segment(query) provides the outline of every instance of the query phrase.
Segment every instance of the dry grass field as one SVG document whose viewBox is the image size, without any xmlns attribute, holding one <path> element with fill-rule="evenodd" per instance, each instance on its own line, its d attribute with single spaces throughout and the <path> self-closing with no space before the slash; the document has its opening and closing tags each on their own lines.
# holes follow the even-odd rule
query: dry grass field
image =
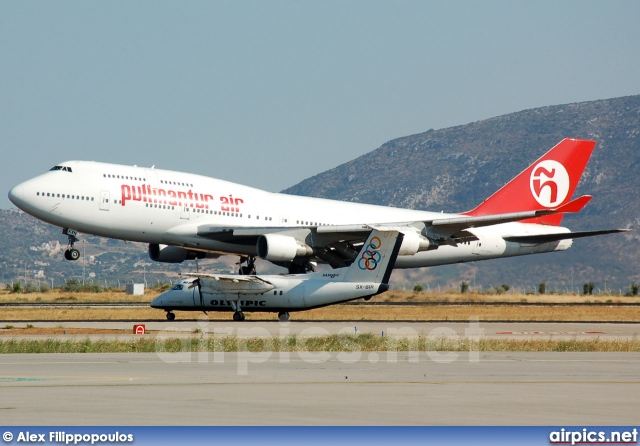
<svg viewBox="0 0 640 446">
<path fill-rule="evenodd" d="M 370 302 L 401 302 L 434 303 L 442 302 L 453 303 L 480 303 L 499 302 L 524 303 L 640 303 L 640 296 L 630 297 L 613 294 L 585 295 L 575 294 L 532 294 L 512 293 L 496 294 L 488 293 L 428 292 L 398 291 L 390 291 L 374 297 Z M 62 292 L 57 289 L 43 293 L 12 293 L 7 290 L 0 290 L 0 303 L 109 303 L 132 302 L 149 302 L 160 294 L 160 290 L 150 288 L 145 291 L 144 296 L 127 295 L 123 290 L 107 290 L 101 293 L 83 292 Z"/>
<path fill-rule="evenodd" d="M 511 320 L 515 321 L 606 322 L 640 322 L 640 306 L 621 306 L 608 304 L 640 303 L 640 298 L 601 295 L 593 296 L 571 295 L 476 294 L 444 293 L 440 294 L 392 291 L 374 297 L 371 302 L 400 302 L 415 303 L 420 305 L 393 306 L 379 305 L 374 306 L 338 305 L 308 311 L 292 313 L 292 320 L 301 321 L 333 320 L 340 321 L 378 320 L 405 321 L 444 321 L 478 319 L 482 321 L 494 321 Z M 164 312 L 146 307 L 101 308 L 77 307 L 22 307 L 5 306 L 0 312 L 0 321 L 54 321 L 77 320 L 165 320 Z M 17 303 L 100 303 L 149 302 L 161 292 L 150 288 L 143 296 L 126 295 L 123 291 L 107 291 L 100 293 L 64 293 L 56 290 L 45 293 L 11 293 L 7 291 L 0 292 L 0 303 L 8 304 Z M 275 313 L 254 313 L 246 312 L 247 320 L 277 320 Z M 177 319 L 195 319 L 203 313 L 175 311 Z M 213 320 L 231 320 L 231 312 L 218 313 L 210 312 L 207 316 Z M 601 303 L 593 306 L 572 306 L 567 303 Z M 507 302 L 511 305 L 501 305 L 497 302 Z M 512 305 L 521 302 L 527 305 Z M 444 301 L 447 305 L 438 305 Z"/>
</svg>

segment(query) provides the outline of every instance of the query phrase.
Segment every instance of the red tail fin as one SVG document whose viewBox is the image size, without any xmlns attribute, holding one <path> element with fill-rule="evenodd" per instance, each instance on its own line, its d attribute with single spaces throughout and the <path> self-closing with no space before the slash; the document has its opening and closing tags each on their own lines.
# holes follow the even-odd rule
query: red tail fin
<svg viewBox="0 0 640 446">
<path fill-rule="evenodd" d="M 551 208 L 557 208 L 569 202 L 572 196 L 594 148 L 597 142 L 586 140 L 564 139 L 521 173 L 474 209 L 465 213 L 466 215 L 477 216 Z M 526 221 L 528 222 L 552 225 L 559 225 L 564 214 L 554 214 Z"/>
</svg>

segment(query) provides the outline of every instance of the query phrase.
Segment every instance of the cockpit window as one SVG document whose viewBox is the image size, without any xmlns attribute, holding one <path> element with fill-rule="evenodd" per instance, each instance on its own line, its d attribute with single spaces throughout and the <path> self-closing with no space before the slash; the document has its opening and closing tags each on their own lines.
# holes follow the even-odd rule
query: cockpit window
<svg viewBox="0 0 640 446">
<path fill-rule="evenodd" d="M 71 167 L 61 166 L 55 166 L 49 170 L 52 171 L 57 171 L 59 170 L 68 172 L 72 172 L 72 171 Z"/>
<path fill-rule="evenodd" d="M 183 289 L 183 285 L 181 284 L 177 284 L 171 289 L 174 290 L 181 290 Z"/>
</svg>

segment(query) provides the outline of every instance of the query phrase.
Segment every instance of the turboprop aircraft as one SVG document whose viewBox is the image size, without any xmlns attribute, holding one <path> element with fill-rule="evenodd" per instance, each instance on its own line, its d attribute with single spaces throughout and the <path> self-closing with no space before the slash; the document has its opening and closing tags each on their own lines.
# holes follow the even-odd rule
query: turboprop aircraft
<svg viewBox="0 0 640 446">
<path fill-rule="evenodd" d="M 62 162 L 43 174 L 15 186 L 9 193 L 10 200 L 20 209 L 45 222 L 62 227 L 70 242 L 64 256 L 69 260 L 77 260 L 81 255 L 74 246 L 79 232 L 118 239 L 148 243 L 149 258 L 159 262 L 181 263 L 185 260 L 230 254 L 241 255 L 240 274 L 255 274 L 254 260 L 258 257 L 287 268 L 290 273 L 310 272 L 317 261 L 327 263 L 334 268 L 346 267 L 353 262 L 372 225 L 383 226 L 403 232 L 403 241 L 395 268 L 423 267 L 565 250 L 578 238 L 625 231 L 621 229 L 575 232 L 559 226 L 564 213 L 580 211 L 592 197 L 587 195 L 572 200 L 572 196 L 596 143 L 588 140 L 564 139 L 507 184 L 472 210 L 458 214 L 439 213 L 272 193 L 204 176 L 160 169 L 82 161 Z"/>
<path fill-rule="evenodd" d="M 372 230 L 357 256 L 350 266 L 325 272 L 290 275 L 246 275 L 186 274 L 190 277 L 180 281 L 171 289 L 161 294 L 150 303 L 151 307 L 165 310 L 168 321 L 175 319 L 174 310 L 191 311 L 234 311 L 234 321 L 241 321 L 245 319 L 243 309 L 253 312 L 277 312 L 280 321 L 289 321 L 289 312 L 306 310 L 362 298 L 366 300 L 387 290 L 390 276 L 404 237 L 398 231 L 380 228 Z"/>
</svg>

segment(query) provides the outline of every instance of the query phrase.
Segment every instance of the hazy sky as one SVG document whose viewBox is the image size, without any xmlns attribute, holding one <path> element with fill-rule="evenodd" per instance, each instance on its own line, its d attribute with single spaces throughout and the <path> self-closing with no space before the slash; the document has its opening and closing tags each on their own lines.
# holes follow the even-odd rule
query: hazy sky
<svg viewBox="0 0 640 446">
<path fill-rule="evenodd" d="M 277 191 L 371 151 L 390 139 L 428 130 L 458 125 L 533 107 L 640 94 L 640 1 L 439 1 L 205 1 L 150 1 L 90 2 L 5 1 L 0 3 L 0 151 L 2 158 L 0 209 L 13 207 L 5 196 L 11 187 L 65 160 L 80 159 L 150 166 L 194 172 Z"/>
</svg>

